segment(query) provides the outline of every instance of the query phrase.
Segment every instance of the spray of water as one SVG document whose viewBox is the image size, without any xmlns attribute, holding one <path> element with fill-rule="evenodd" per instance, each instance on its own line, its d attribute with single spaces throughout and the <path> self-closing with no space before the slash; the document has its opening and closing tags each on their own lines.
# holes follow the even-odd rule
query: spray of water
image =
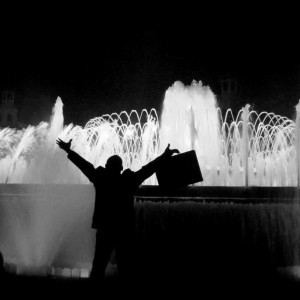
<svg viewBox="0 0 300 300">
<path fill-rule="evenodd" d="M 123 158 L 125 168 L 136 170 L 160 154 L 168 143 L 182 152 L 192 149 L 196 151 L 204 177 L 203 185 L 232 186 L 254 185 L 269 186 L 297 186 L 297 163 L 295 122 L 273 113 L 251 111 L 248 105 L 235 117 L 231 110 L 223 112 L 218 108 L 216 98 L 211 89 L 200 82 L 194 82 L 189 86 L 185 86 L 180 82 L 176 82 L 166 91 L 162 115 L 159 122 L 155 108 L 148 112 L 144 109 L 140 114 L 136 111 L 107 114 L 90 120 L 84 128 L 72 124 L 64 125 L 63 118 L 63 105 L 60 97 L 56 101 L 49 124 L 44 122 L 36 127 L 30 126 L 24 130 L 18 131 L 6 128 L 0 131 L 0 179 L 2 183 L 87 183 L 87 179 L 65 159 L 65 155 L 56 147 L 55 140 L 59 137 L 65 140 L 73 139 L 73 149 L 96 166 L 104 165 L 109 156 L 117 154 Z M 143 184 L 156 184 L 156 178 L 152 177 Z"/>
<path fill-rule="evenodd" d="M 63 113 L 63 103 L 59 97 L 56 101 L 50 121 L 18 131 L 10 128 L 0 129 L 0 183 L 35 184 L 45 184 L 46 189 L 32 200 L 25 197 L 33 192 L 28 190 L 22 197 L 5 198 L 1 203 L 5 216 L 0 231 L 1 247 L 5 249 L 5 245 L 9 245 L 6 253 L 10 253 L 12 248 L 16 250 L 18 259 L 24 266 L 37 267 L 51 265 L 70 241 L 68 237 L 76 226 L 74 222 L 84 215 L 91 216 L 94 203 L 83 203 L 84 195 L 78 202 L 69 199 L 79 196 L 63 192 L 56 198 L 52 191 L 58 189 L 49 187 L 54 184 L 88 184 L 88 179 L 66 158 L 66 154 L 58 148 L 55 142 L 58 137 L 66 141 L 73 139 L 72 148 L 95 166 L 104 165 L 109 156 L 116 154 L 122 157 L 125 168 L 136 170 L 154 158 L 163 151 L 168 143 L 182 152 L 192 149 L 196 151 L 204 179 L 201 185 L 214 186 L 297 186 L 299 182 L 299 119 L 295 122 L 284 117 L 265 112 L 258 113 L 246 105 L 235 117 L 230 109 L 223 113 L 218 107 L 216 98 L 211 90 L 200 82 L 194 82 L 189 86 L 185 86 L 180 82 L 176 82 L 166 92 L 162 114 L 159 120 L 155 110 L 138 112 L 136 111 L 107 114 L 90 120 L 84 127 L 71 124 L 64 126 Z M 83 236 L 89 236 L 89 258 L 93 252 L 90 233 L 90 223 L 86 220 Z M 143 184 L 157 184 L 155 175 L 147 180 Z M 83 246 L 74 245 L 73 249 L 78 248 L 82 253 Z M 68 203 L 68 207 L 62 209 L 64 203 Z M 78 235 L 72 240 L 81 240 Z M 71 201 L 62 202 L 63 198 Z"/>
</svg>

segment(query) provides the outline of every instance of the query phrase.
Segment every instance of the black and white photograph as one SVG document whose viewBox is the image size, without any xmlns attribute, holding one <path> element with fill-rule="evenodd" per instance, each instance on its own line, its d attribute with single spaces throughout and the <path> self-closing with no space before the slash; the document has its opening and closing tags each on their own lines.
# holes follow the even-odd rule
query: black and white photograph
<svg viewBox="0 0 300 300">
<path fill-rule="evenodd" d="M 300 69 L 299 21 L 292 8 L 268 6 L 218 4 L 208 5 L 175 2 L 169 5 L 149 3 L 99 5 L 87 8 L 75 3 L 67 7 L 41 5 L 32 9 L 28 6 L 3 8 L 0 21 L 0 284 L 3 295 L 28 297 L 79 298 L 92 296 L 101 299 L 138 299 L 153 298 L 210 299 L 283 296 L 287 299 L 300 290 Z"/>
</svg>

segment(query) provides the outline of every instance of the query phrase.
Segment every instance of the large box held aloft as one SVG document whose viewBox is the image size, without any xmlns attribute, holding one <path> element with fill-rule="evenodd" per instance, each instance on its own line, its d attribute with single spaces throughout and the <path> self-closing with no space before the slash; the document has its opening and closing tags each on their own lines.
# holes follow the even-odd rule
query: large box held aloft
<svg viewBox="0 0 300 300">
<path fill-rule="evenodd" d="M 173 156 L 169 159 L 157 170 L 156 174 L 158 182 L 161 187 L 168 188 L 174 188 L 186 186 L 192 184 L 203 181 L 203 179 L 200 168 L 195 151 L 193 150 L 187 152 L 181 153 Z"/>
</svg>

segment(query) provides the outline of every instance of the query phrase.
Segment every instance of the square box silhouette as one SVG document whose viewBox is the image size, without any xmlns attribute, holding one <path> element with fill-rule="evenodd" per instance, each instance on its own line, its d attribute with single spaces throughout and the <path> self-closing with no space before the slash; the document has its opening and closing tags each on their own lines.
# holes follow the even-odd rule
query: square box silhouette
<svg viewBox="0 0 300 300">
<path fill-rule="evenodd" d="M 187 185 L 203 181 L 202 175 L 195 151 L 192 150 L 187 152 L 177 154 L 173 156 L 169 159 L 157 170 L 156 174 L 158 182 L 160 187 L 167 188 L 174 188 L 187 186 Z"/>
</svg>

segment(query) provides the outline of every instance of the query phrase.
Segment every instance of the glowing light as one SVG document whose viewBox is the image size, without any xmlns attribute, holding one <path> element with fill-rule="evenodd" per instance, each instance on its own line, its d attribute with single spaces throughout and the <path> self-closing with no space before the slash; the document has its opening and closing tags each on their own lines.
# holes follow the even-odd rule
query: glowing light
<svg viewBox="0 0 300 300">
<path fill-rule="evenodd" d="M 0 129 L 0 183 L 88 184 L 88 180 L 66 157 L 65 153 L 58 148 L 55 142 L 58 137 L 67 141 L 71 139 L 73 149 L 96 166 L 104 166 L 108 157 L 114 154 L 122 156 L 124 168 L 138 169 L 153 159 L 163 151 L 168 143 L 182 152 L 195 149 L 202 171 L 204 180 L 201 185 L 214 186 L 295 186 L 299 185 L 300 171 L 300 131 L 299 113 L 295 122 L 284 117 L 265 112 L 258 113 L 245 106 L 235 117 L 230 109 L 223 113 L 218 107 L 216 98 L 210 88 L 203 86 L 201 82 L 193 82 L 191 86 L 184 86 L 181 82 L 177 82 L 166 91 L 162 114 L 159 119 L 155 110 L 142 110 L 141 114 L 136 111 L 107 114 L 90 120 L 84 127 L 71 124 L 64 125 L 62 100 L 58 98 L 53 109 L 53 113 L 49 123 L 44 122 L 35 127 L 31 126 L 20 131 L 8 128 Z M 17 258 L 21 271 L 27 268 L 41 272 L 44 266 L 51 266 L 61 247 L 63 242 L 70 233 L 76 219 L 93 208 L 92 203 L 85 204 L 72 202 L 73 210 L 57 210 L 57 203 L 50 192 L 35 196 L 30 203 L 35 203 L 29 207 L 27 217 L 28 199 L 17 198 L 4 203 L 9 234 L 18 252 Z M 53 269 L 52 273 L 69 276 L 78 276 L 78 271 Z M 89 268 L 80 269 L 80 277 L 89 277 Z M 152 176 L 143 184 L 157 184 L 156 177 Z M 31 219 L 28 226 L 20 226 L 23 220 Z M 64 199 L 73 195 L 62 195 Z M 296 111 L 300 111 L 299 104 Z"/>
<path fill-rule="evenodd" d="M 195 148 L 204 178 L 203 185 L 228 185 L 296 186 L 298 180 L 296 160 L 298 156 L 296 151 L 295 122 L 273 113 L 250 111 L 249 106 L 243 107 L 235 118 L 230 109 L 223 113 L 217 106 L 216 98 L 209 87 L 203 86 L 201 82 L 194 82 L 189 86 L 185 86 L 180 82 L 176 82 L 166 92 L 162 114 L 159 123 L 157 113 L 153 108 L 149 113 L 144 109 L 140 114 L 136 111 L 107 114 L 90 120 L 84 128 L 71 124 L 63 126 L 63 105 L 61 99 L 57 99 L 50 122 L 18 131 L 7 128 L 0 130 L 0 182 L 5 183 L 88 183 L 87 179 L 66 159 L 64 154 L 54 145 L 57 136 L 65 140 L 73 139 L 73 149 L 96 166 L 104 165 L 109 156 L 116 154 L 122 157 L 125 168 L 136 170 L 160 154 L 169 142 L 173 148 L 177 148 L 182 152 Z M 157 184 L 155 176 L 147 180 L 144 184 Z"/>
</svg>

